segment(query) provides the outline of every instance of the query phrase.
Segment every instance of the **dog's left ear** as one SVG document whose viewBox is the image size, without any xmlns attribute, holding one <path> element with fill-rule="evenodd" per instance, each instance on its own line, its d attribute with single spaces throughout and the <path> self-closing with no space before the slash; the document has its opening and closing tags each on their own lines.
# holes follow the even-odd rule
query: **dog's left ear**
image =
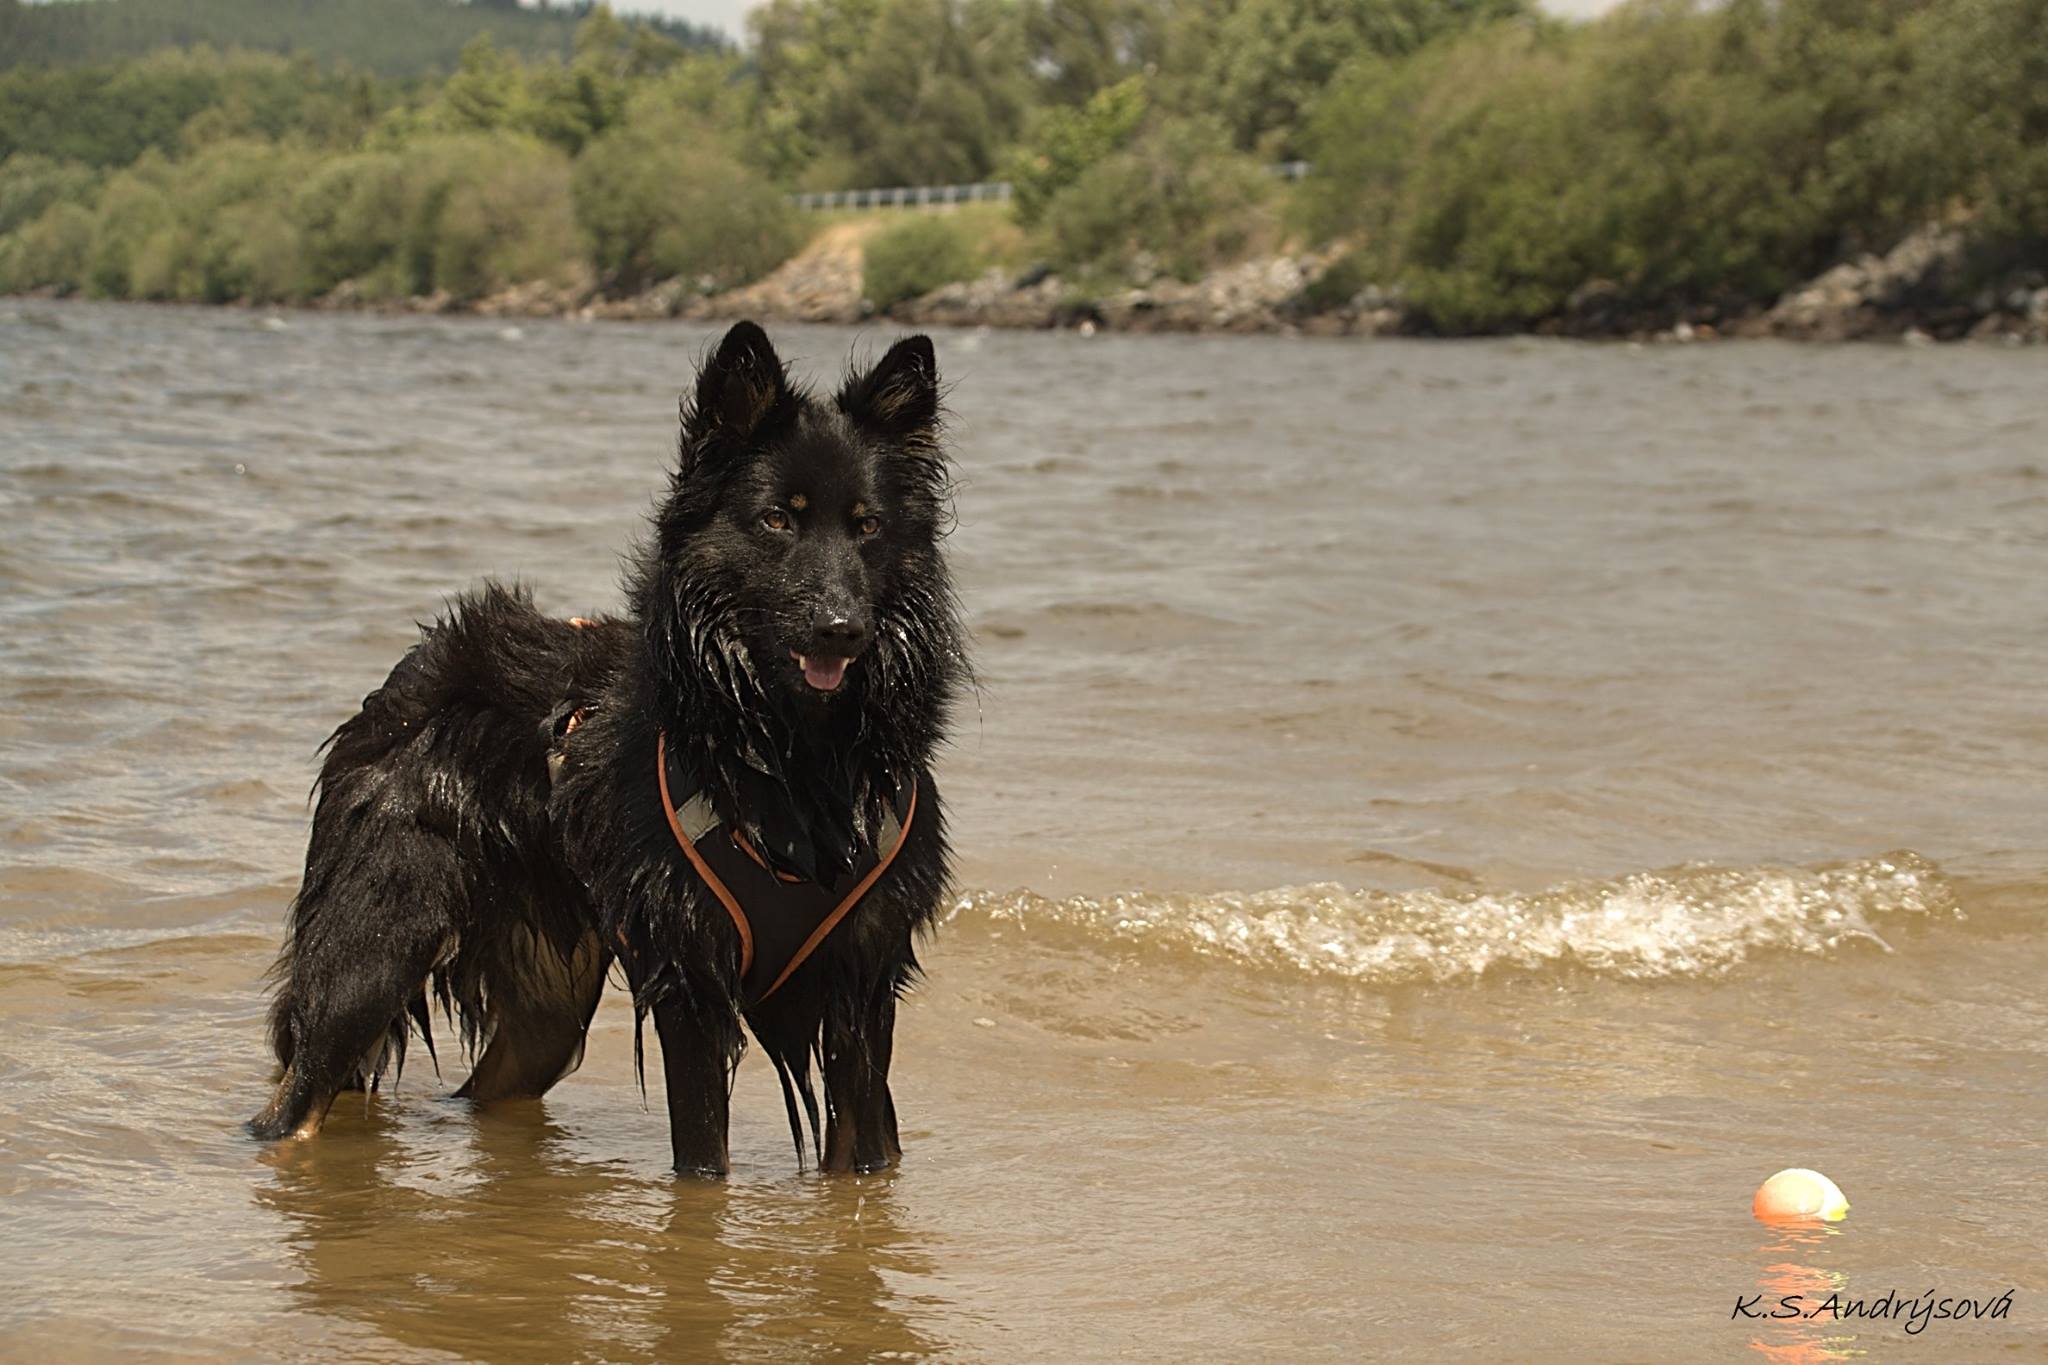
<svg viewBox="0 0 2048 1365">
<path fill-rule="evenodd" d="M 939 420 L 939 381 L 933 344 L 927 335 L 915 335 L 896 342 L 872 368 L 849 377 L 836 398 L 840 409 L 857 424 L 881 434 L 905 440 L 928 440 L 935 434 Z"/>
</svg>

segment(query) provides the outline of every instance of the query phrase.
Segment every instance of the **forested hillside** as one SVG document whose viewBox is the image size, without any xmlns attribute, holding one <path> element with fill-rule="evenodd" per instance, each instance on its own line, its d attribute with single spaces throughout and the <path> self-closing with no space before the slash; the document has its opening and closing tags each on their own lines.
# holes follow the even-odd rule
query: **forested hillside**
<svg viewBox="0 0 2048 1365">
<path fill-rule="evenodd" d="M 0 68 L 102 63 L 170 47 L 208 46 L 280 53 L 308 53 L 327 65 L 338 63 L 389 78 L 453 70 L 466 43 L 483 34 L 501 49 L 532 58 L 571 56 L 574 28 L 592 7 L 589 3 L 528 10 L 503 0 L 261 0 L 65 0 L 34 4 L 0 0 Z M 724 41 L 715 31 L 651 18 L 644 23 L 687 47 L 716 47 Z"/>
</svg>

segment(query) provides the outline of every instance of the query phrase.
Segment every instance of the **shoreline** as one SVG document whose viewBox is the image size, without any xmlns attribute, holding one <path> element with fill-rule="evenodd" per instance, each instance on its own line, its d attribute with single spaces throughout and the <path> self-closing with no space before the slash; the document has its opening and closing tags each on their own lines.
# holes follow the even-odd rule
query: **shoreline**
<svg viewBox="0 0 2048 1365">
<path fill-rule="evenodd" d="M 1970 243 L 1960 227 L 1929 227 L 1909 237 L 1890 253 L 1841 263 L 1763 307 L 1650 310 L 1624 305 L 1617 288 L 1597 281 L 1578 289 L 1563 312 L 1525 327 L 1478 333 L 1440 333 L 1403 306 L 1398 290 L 1369 285 L 1333 301 L 1325 278 L 1343 257 L 1340 249 L 1256 257 L 1211 271 L 1193 282 L 1158 276 L 1108 289 L 1083 289 L 1042 267 L 1017 273 L 991 268 L 972 281 L 949 284 L 886 311 L 873 308 L 863 296 L 863 244 L 874 225 L 828 227 L 793 257 L 749 286 L 703 294 L 681 279 L 665 281 L 628 297 L 605 297 L 590 283 L 527 282 L 467 301 L 443 293 L 394 299 L 367 297 L 348 282 L 321 298 L 288 304 L 233 300 L 201 307 L 520 319 L 723 322 L 749 317 L 763 322 L 853 325 L 885 321 L 911 327 L 1226 335 L 1431 338 L 1530 336 L 1640 343 L 1681 343 L 1733 339 L 1920 344 L 1966 340 L 2018 345 L 2048 344 L 2048 281 L 2028 275 L 1959 300 L 1951 282 L 1967 257 Z M 65 301 L 80 296 L 41 290 L 0 297 Z"/>
</svg>

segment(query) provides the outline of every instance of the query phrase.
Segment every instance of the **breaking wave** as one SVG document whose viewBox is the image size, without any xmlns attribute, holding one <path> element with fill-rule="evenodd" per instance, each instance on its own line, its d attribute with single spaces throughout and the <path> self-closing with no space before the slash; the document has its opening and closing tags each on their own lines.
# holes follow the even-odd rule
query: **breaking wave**
<svg viewBox="0 0 2048 1365">
<path fill-rule="evenodd" d="M 959 900 L 954 918 L 1222 959 L 1264 969 L 1372 983 L 1455 982 L 1498 972 L 1572 966 L 1630 980 L 1719 975 L 1761 952 L 1829 953 L 1854 940 L 1891 952 L 1877 926 L 1911 917 L 1953 920 L 1963 917 L 1955 890 L 1938 867 L 1915 853 L 1904 851 L 1819 868 L 1728 868 L 1696 864 L 1602 880 L 1574 881 L 1536 892 L 1375 892 L 1318 884 L 1250 893 L 1138 894 L 1053 900 L 1028 892 L 976 893 Z"/>
</svg>

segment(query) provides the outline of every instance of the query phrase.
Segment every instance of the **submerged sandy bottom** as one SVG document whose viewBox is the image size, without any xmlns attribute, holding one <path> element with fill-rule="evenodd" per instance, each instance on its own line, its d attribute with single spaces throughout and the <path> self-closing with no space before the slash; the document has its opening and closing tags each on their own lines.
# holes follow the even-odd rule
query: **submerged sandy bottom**
<svg viewBox="0 0 2048 1365">
<path fill-rule="evenodd" d="M 397 1093 L 342 1104 L 319 1140 L 265 1151 L 236 1129 L 261 1100 L 260 985 L 295 878 L 312 747 L 404 648 L 410 621 L 483 572 L 526 576 L 563 612 L 609 606 L 615 558 L 661 474 L 673 392 L 700 337 L 667 329 L 296 318 L 280 333 L 236 313 L 53 307 L 0 315 L 0 707 L 0 1264 L 0 1355 L 500 1360 L 857 1357 L 1307 1359 L 2025 1359 L 2046 1345 L 2048 856 L 2040 831 L 2044 405 L 2039 359 L 1997 353 L 1379 344 L 942 336 L 958 424 L 962 522 L 954 542 L 984 680 L 941 775 L 962 853 L 961 891 L 901 1025 L 896 1084 L 907 1159 L 890 1175 L 829 1180 L 796 1170 L 770 1068 L 756 1055 L 740 1071 L 728 1183 L 672 1180 L 658 1069 L 637 1089 L 629 1010 L 608 999 L 582 1071 L 541 1102 L 474 1113 L 416 1049 Z M 1739 1300 L 1992 1299 L 2012 1289 L 2005 1317 L 1977 1322 L 1730 1320 Z M 1854 1211 L 1826 1233 L 1772 1234 L 1747 1216 L 1755 1184 L 1791 1164 L 1834 1176 Z M 798 330 L 788 349 L 829 373 L 853 334 Z"/>
</svg>

